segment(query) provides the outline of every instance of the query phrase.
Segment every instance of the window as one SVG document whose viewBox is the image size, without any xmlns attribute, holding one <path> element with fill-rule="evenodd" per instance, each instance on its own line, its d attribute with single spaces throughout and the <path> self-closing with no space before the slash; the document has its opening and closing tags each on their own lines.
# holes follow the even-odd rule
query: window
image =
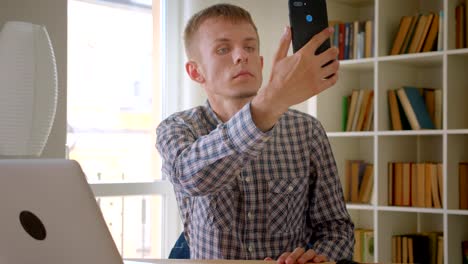
<svg viewBox="0 0 468 264">
<path fill-rule="evenodd" d="M 152 26 L 159 23 L 159 12 L 152 12 L 152 0 L 69 0 L 68 9 L 68 71 L 67 118 L 68 122 L 67 147 L 69 158 L 77 160 L 81 165 L 92 187 L 115 242 L 124 258 L 139 259 L 165 258 L 172 243 L 180 232 L 177 225 L 177 209 L 171 186 L 161 175 L 159 158 L 155 146 L 155 129 L 160 119 L 160 96 L 161 92 L 159 81 L 153 82 L 155 75 L 154 62 L 159 63 L 159 58 L 155 57 L 159 38 L 158 29 Z"/>
</svg>

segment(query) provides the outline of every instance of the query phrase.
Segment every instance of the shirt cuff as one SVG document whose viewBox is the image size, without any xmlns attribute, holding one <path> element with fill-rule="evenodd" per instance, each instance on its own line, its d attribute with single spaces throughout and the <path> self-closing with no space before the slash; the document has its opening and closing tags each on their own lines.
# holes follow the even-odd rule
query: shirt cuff
<svg viewBox="0 0 468 264">
<path fill-rule="evenodd" d="M 245 153 L 250 156 L 258 156 L 262 150 L 266 142 L 271 138 L 274 129 L 264 132 L 258 129 L 252 118 L 251 111 L 251 103 L 249 102 L 233 117 L 226 123 L 227 127 L 227 133 L 228 137 L 232 143 L 239 153 Z"/>
</svg>

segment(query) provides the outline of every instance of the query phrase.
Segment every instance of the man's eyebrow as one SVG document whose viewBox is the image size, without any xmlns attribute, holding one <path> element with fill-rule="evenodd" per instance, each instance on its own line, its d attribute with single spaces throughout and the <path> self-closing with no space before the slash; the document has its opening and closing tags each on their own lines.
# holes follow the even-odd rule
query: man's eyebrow
<svg viewBox="0 0 468 264">
<path fill-rule="evenodd" d="M 214 40 L 216 41 L 214 42 L 229 42 L 232 40 L 228 38 L 218 38 Z M 253 37 L 248 37 L 243 40 L 244 41 L 258 41 L 257 38 Z"/>
</svg>

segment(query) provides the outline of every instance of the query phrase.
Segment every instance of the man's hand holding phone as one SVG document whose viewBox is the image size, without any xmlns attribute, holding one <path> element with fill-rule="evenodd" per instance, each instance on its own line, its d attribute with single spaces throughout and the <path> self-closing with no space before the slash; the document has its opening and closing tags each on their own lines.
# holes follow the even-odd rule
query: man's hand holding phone
<svg viewBox="0 0 468 264">
<path fill-rule="evenodd" d="M 338 73 L 339 63 L 336 59 L 338 54 L 338 50 L 335 46 L 319 54 L 315 54 L 317 50 L 326 40 L 327 42 L 334 31 L 332 27 L 328 27 L 311 38 L 302 48 L 292 55 L 287 56 L 289 48 L 291 44 L 291 28 L 287 27 L 280 41 L 279 47 L 274 57 L 271 75 L 268 83 L 258 94 L 252 101 L 252 115 L 257 126 L 261 129 L 265 131 L 272 127 L 283 113 L 291 106 L 301 103 L 334 85 L 338 79 Z M 333 62 L 325 66 L 329 61 Z"/>
</svg>

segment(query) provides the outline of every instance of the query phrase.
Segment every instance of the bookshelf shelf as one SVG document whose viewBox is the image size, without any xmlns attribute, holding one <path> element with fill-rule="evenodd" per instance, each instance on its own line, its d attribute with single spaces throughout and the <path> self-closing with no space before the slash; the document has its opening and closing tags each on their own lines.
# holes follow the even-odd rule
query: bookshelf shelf
<svg viewBox="0 0 468 264">
<path fill-rule="evenodd" d="M 455 50 L 455 6 L 464 0 L 355 0 L 327 0 L 330 20 L 339 21 L 374 20 L 374 57 L 354 60 L 344 60 L 340 62 L 340 79 L 334 87 L 318 95 L 315 104 L 309 110 L 314 111 L 327 131 L 337 163 L 340 179 L 344 182 L 345 160 L 362 160 L 374 164 L 374 189 L 370 204 L 347 203 L 347 208 L 357 228 L 373 229 L 375 233 L 375 262 L 391 263 L 392 236 L 410 233 L 435 231 L 443 232 L 444 263 L 461 263 L 461 241 L 468 240 L 468 210 L 459 210 L 458 162 L 468 161 L 468 89 L 468 48 Z M 388 206 L 388 163 L 397 161 L 419 163 L 440 163 L 442 167 L 442 208 L 435 208 L 400 206 Z M 403 86 L 440 89 L 442 96 L 442 125 L 440 129 L 406 130 L 392 131 L 387 95 L 388 91 L 397 89 Z M 412 16 L 418 13 L 439 13 L 443 10 L 442 27 L 442 48 L 436 51 L 389 56 L 402 16 Z M 355 89 L 374 89 L 374 123 L 371 131 L 342 132 L 342 122 L 341 111 L 331 111 L 330 105 L 337 104 L 340 110 L 343 96 L 348 96 Z"/>
<path fill-rule="evenodd" d="M 366 210 L 371 211 L 375 209 L 373 205 L 363 204 L 356 204 L 348 203 L 347 206 L 348 209 L 351 210 Z"/>
<path fill-rule="evenodd" d="M 439 52 L 433 51 L 435 52 L 429 52 L 409 54 L 405 54 L 389 56 L 386 56 L 378 58 L 377 57 L 377 61 L 381 62 L 392 61 L 401 62 L 407 64 L 425 66 L 437 64 L 437 65 L 441 65 L 444 53 L 445 52 Z"/>
<path fill-rule="evenodd" d="M 443 214 L 445 210 L 441 209 L 428 208 L 414 207 L 413 207 L 393 206 L 378 206 L 377 209 L 378 211 L 397 212 L 406 212 L 419 213 L 438 214 Z"/>
<path fill-rule="evenodd" d="M 376 135 L 381 136 L 409 136 L 428 135 L 443 135 L 445 131 L 441 130 L 403 130 L 399 131 L 389 130 L 387 131 L 380 131 L 376 132 Z"/>
<path fill-rule="evenodd" d="M 370 137 L 374 136 L 374 133 L 372 132 L 329 132 L 326 134 L 330 137 Z"/>
<path fill-rule="evenodd" d="M 449 215 L 460 216 L 468 216 L 468 210 L 447 210 L 447 214 Z"/>
</svg>

